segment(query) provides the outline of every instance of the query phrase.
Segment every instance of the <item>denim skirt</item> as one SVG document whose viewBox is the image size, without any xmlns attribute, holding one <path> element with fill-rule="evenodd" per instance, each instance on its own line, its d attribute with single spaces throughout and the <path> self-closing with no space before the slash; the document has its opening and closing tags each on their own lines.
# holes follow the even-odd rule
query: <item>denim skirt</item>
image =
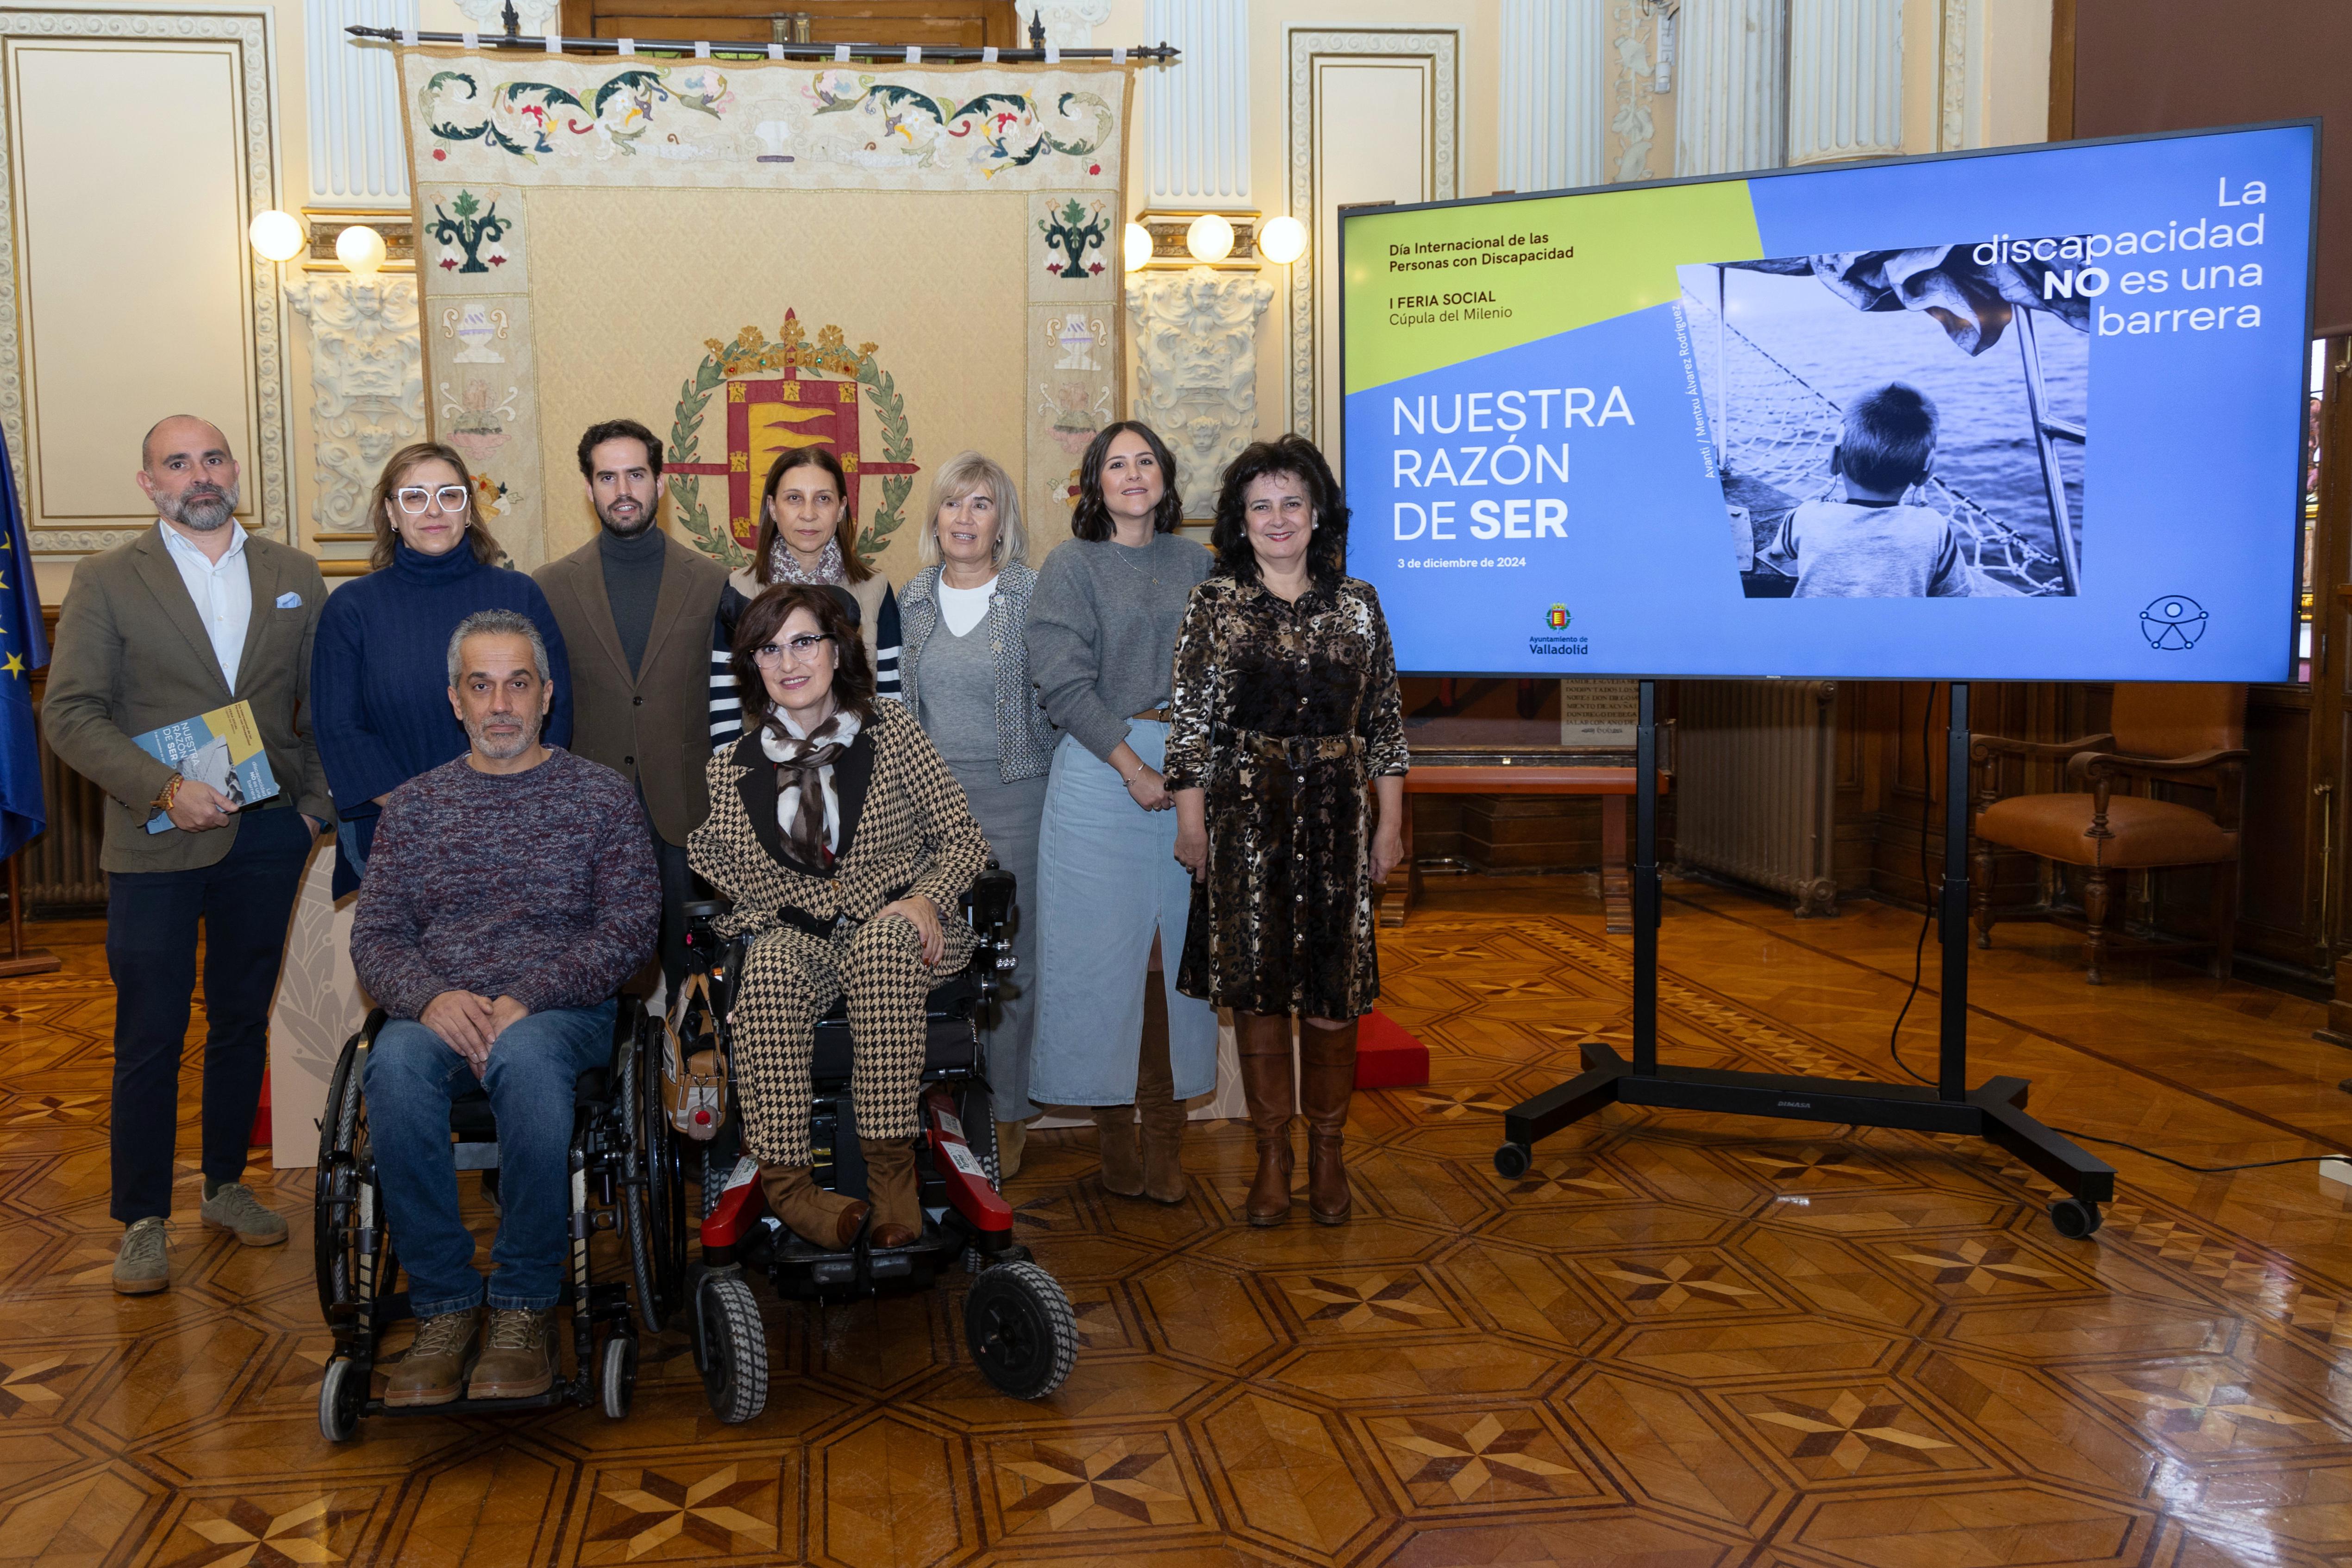
<svg viewBox="0 0 2352 1568">
<path fill-rule="evenodd" d="M 1116 771 L 1067 735 L 1055 749 L 1048 779 L 1038 851 L 1038 1009 L 1031 1053 L 1030 1098 L 1039 1104 L 1118 1105 L 1134 1101 L 1145 984 L 1161 983 L 1167 1005 L 1174 1093 L 1181 1100 L 1214 1089 L 1218 1022 L 1215 1008 L 1174 988 L 1192 903 L 1192 875 L 1173 859 L 1176 812 L 1146 812 L 1136 806 Z M 1164 763 L 1165 723 L 1133 721 L 1127 744 L 1155 769 Z M 1156 978 L 1147 969 L 1155 930 L 1160 935 L 1163 970 Z"/>
</svg>

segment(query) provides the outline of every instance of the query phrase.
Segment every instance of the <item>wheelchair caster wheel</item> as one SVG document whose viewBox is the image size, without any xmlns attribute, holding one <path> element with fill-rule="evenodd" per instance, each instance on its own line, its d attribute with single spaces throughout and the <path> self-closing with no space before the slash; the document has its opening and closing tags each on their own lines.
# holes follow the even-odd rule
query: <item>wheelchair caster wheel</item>
<svg viewBox="0 0 2352 1568">
<path fill-rule="evenodd" d="M 764 1329 L 751 1288 L 740 1271 L 703 1274 L 694 1297 L 695 1324 L 706 1395 L 714 1413 L 723 1424 L 739 1425 L 756 1417 L 764 1407 L 768 1388 L 767 1348 Z"/>
<path fill-rule="evenodd" d="M 1074 1362 L 1078 1337 L 1073 1312 L 1066 1293 L 1051 1275 L 1033 1262 L 1004 1262 L 984 1271 L 974 1281 L 964 1301 L 966 1343 L 983 1375 L 999 1390 L 1016 1398 L 1037 1399 L 1051 1394 L 1066 1380 Z"/>
<path fill-rule="evenodd" d="M 605 1343 L 600 1371 L 600 1399 L 603 1414 L 613 1421 L 625 1418 L 630 1410 L 638 1356 L 637 1343 L 634 1335 L 615 1333 Z"/>
<path fill-rule="evenodd" d="M 2084 1239 L 2096 1232 L 2103 1226 L 2103 1215 L 2097 1204 L 2079 1198 L 2067 1197 L 2053 1201 L 2046 1208 L 2053 1226 L 2062 1237 L 2071 1239 Z"/>
<path fill-rule="evenodd" d="M 1493 1158 L 1493 1163 L 1498 1174 L 1507 1179 L 1515 1180 L 1526 1175 L 1532 1164 L 1532 1154 L 1528 1145 L 1516 1143 L 1505 1143 L 1498 1147 Z"/>
<path fill-rule="evenodd" d="M 338 1355 L 328 1364 L 323 1375 L 319 1396 L 318 1416 L 320 1431 L 328 1441 L 340 1444 L 351 1441 L 356 1434 L 360 1409 L 367 1393 L 368 1377 L 352 1359 Z"/>
</svg>

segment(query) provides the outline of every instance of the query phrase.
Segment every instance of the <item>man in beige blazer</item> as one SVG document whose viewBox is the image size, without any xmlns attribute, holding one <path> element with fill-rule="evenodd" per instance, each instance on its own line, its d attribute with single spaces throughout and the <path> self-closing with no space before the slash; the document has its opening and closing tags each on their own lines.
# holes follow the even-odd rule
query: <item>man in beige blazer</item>
<svg viewBox="0 0 2352 1568">
<path fill-rule="evenodd" d="M 184 414 L 165 419 L 148 434 L 137 481 L 160 515 L 156 529 L 78 563 L 60 612 L 42 716 L 49 748 L 107 794 L 101 862 L 109 876 L 107 956 L 117 993 L 111 1129 L 112 1217 L 127 1225 L 113 1282 L 125 1294 L 162 1291 L 170 1281 L 165 1229 L 172 1201 L 180 1061 L 192 1004 L 200 925 L 204 935 L 207 1025 L 202 1095 L 202 1222 L 258 1247 L 283 1242 L 288 1227 L 241 1182 L 267 1058 L 268 1019 L 290 915 L 308 852 L 332 812 L 324 773 L 309 730 L 309 668 L 325 585 L 310 555 L 247 533 L 236 520 L 239 466 L 216 426 Z M 279 792 L 239 810 L 216 789 L 150 756 L 132 737 L 241 700 L 250 705 Z M 172 828 L 151 835 L 146 823 L 160 810 Z"/>
<path fill-rule="evenodd" d="M 658 957 L 673 988 L 687 967 L 680 905 L 695 895 L 685 844 L 709 811 L 704 768 L 709 755 L 710 660 L 728 573 L 719 563 L 667 537 L 657 520 L 663 448 L 646 426 L 621 418 L 593 425 L 580 438 L 578 458 L 590 502 L 601 522 L 597 538 L 533 574 L 551 607 L 572 662 L 573 753 L 618 771 L 635 785 L 654 843 L 664 900 Z"/>
</svg>

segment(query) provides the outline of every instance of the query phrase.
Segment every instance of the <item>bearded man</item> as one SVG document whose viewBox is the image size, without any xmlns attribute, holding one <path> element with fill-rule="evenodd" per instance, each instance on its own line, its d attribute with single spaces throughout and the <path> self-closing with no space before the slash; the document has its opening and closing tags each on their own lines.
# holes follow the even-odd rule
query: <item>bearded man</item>
<svg viewBox="0 0 2352 1568">
<path fill-rule="evenodd" d="M 658 884 L 637 799 L 615 772 L 539 739 L 553 695 L 547 650 L 533 621 L 517 612 L 489 609 L 463 620 L 448 644 L 449 700 L 469 739 L 469 752 L 393 790 L 380 821 L 352 925 L 352 953 L 357 977 L 390 1018 L 369 1049 L 362 1078 L 372 1147 L 419 1331 L 410 1351 L 391 1371 L 385 1399 L 397 1406 L 537 1396 L 553 1384 L 552 1313 L 562 1293 L 570 1209 L 568 1160 L 576 1076 L 609 1060 L 619 988 L 652 955 L 658 921 Z M 448 1120 L 452 1101 L 478 1082 L 487 1092 L 499 1134 L 500 1220 L 487 1291 L 461 1217 Z"/>
<path fill-rule="evenodd" d="M 326 590 L 313 557 L 247 532 L 236 520 L 239 466 L 218 426 L 177 414 L 147 433 L 136 481 L 159 513 L 157 528 L 78 563 L 59 615 L 42 716 L 50 749 L 107 794 L 100 864 L 109 876 L 107 955 L 115 991 L 110 1213 L 127 1228 L 111 1276 L 116 1291 L 144 1294 L 166 1288 L 179 1076 L 203 932 L 206 1025 L 202 1094 L 202 1223 L 255 1247 L 283 1243 L 289 1228 L 242 1181 L 267 1060 L 268 1015 L 304 862 L 333 808 L 309 724 L 311 648 Z M 247 804 L 148 754 L 133 737 L 238 702 L 248 704 L 278 791 Z M 30 562 L 0 562 L 0 570 L 29 570 Z"/>
<path fill-rule="evenodd" d="M 634 420 L 615 419 L 593 425 L 581 436 L 577 455 L 589 504 L 601 522 L 596 538 L 534 573 L 559 623 L 571 659 L 574 722 L 572 750 L 620 773 L 635 787 L 660 875 L 663 910 L 659 951 L 665 976 L 674 990 L 687 968 L 681 905 L 697 895 L 685 845 L 709 811 L 704 769 L 714 632 L 730 633 L 736 605 L 722 565 L 667 537 L 657 521 L 663 448 L 649 430 Z"/>
</svg>

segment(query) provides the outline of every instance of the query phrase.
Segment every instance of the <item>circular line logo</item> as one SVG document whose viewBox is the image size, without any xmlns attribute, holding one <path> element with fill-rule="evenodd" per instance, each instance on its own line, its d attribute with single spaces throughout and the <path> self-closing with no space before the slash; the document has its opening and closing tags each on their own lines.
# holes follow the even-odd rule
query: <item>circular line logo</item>
<svg viewBox="0 0 2352 1568">
<path fill-rule="evenodd" d="M 2185 651 L 2195 646 L 2205 632 L 2209 615 L 2196 601 L 2185 595 L 2163 595 L 2149 603 L 2140 613 L 2140 628 L 2151 647 L 2161 651 Z"/>
</svg>

